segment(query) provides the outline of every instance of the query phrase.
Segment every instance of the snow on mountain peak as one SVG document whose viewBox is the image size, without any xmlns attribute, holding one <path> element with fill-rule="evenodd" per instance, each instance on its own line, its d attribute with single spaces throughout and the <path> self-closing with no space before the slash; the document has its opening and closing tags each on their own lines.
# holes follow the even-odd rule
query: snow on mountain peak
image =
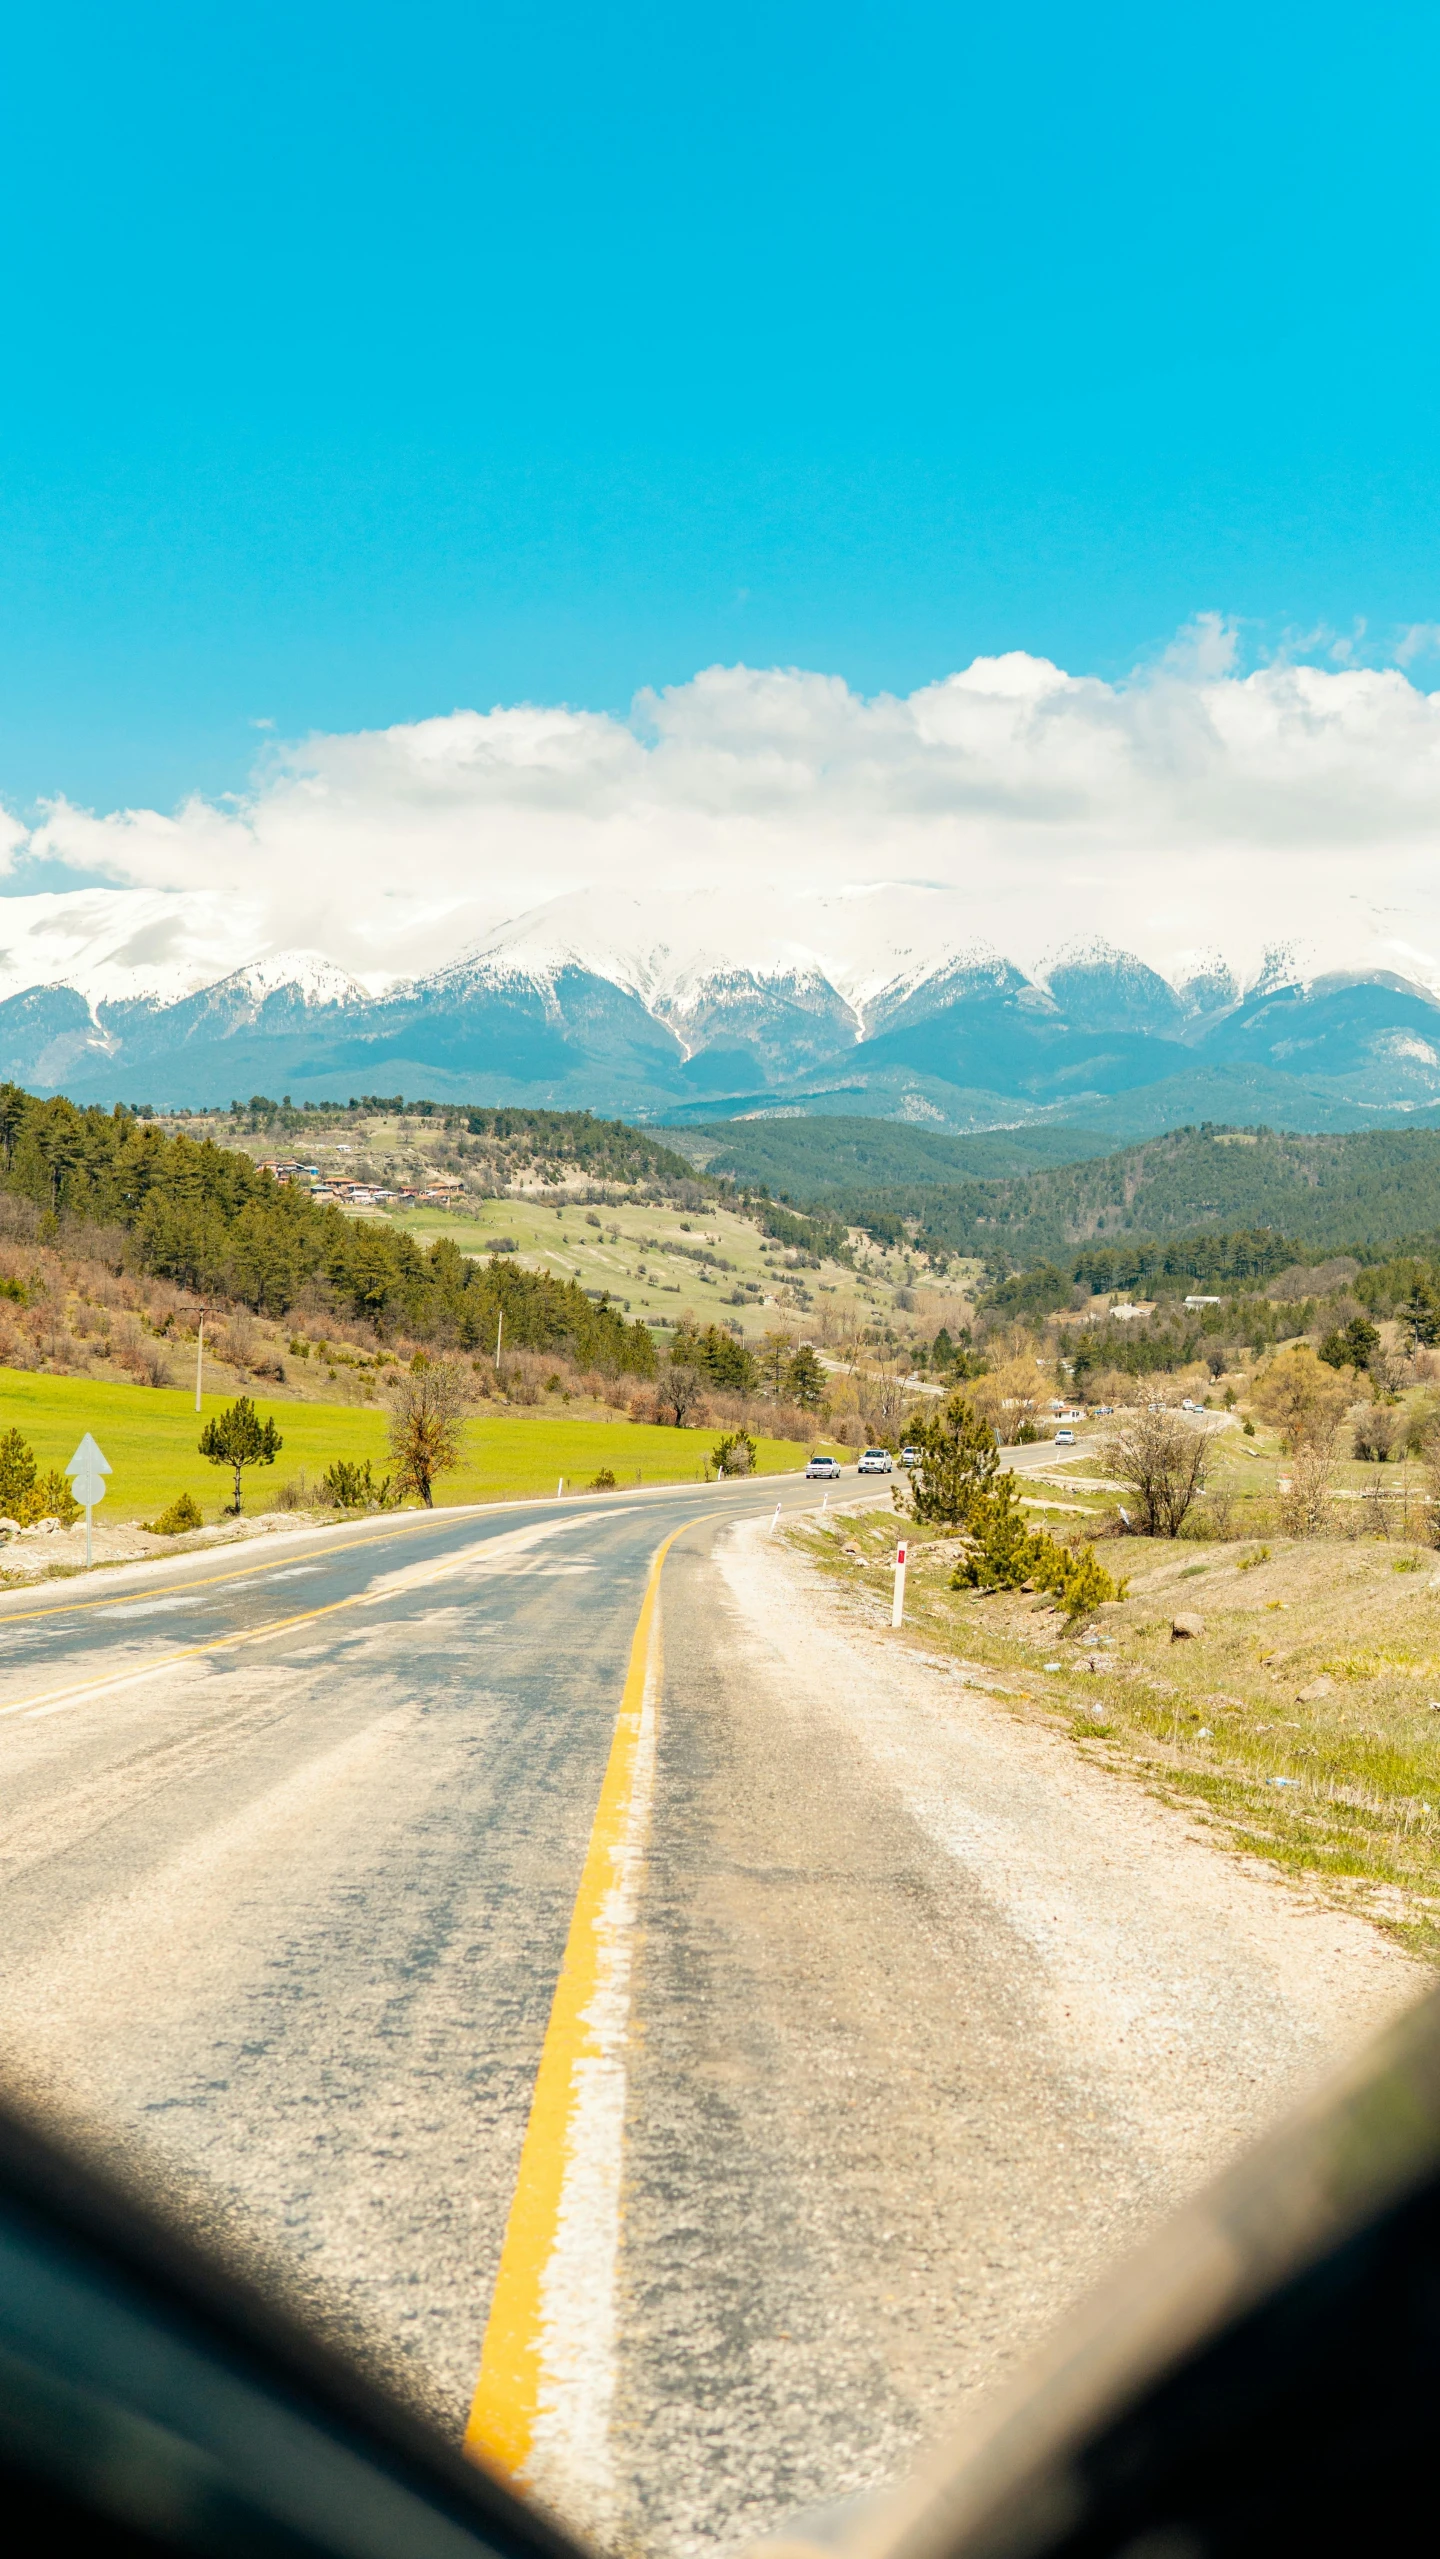
<svg viewBox="0 0 1440 2559">
<path fill-rule="evenodd" d="M 366 1001 L 367 990 L 358 980 L 317 951 L 301 949 L 276 953 L 247 963 L 231 973 L 222 985 L 241 987 L 262 1001 L 276 992 L 294 990 L 307 1006 Z"/>
</svg>

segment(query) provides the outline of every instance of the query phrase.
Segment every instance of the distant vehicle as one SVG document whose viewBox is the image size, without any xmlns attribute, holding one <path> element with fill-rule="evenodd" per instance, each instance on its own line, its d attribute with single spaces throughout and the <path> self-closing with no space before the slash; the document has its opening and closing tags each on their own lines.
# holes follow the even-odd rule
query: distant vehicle
<svg viewBox="0 0 1440 2559">
<path fill-rule="evenodd" d="M 867 1448 L 860 1457 L 857 1471 L 862 1474 L 890 1474 L 893 1470 L 893 1461 L 889 1452 L 882 1448 Z"/>
<path fill-rule="evenodd" d="M 1075 1433 L 1072 1427 L 1060 1427 L 1055 1431 L 1055 1445 L 1060 1446 L 1073 1446 L 1075 1442 Z"/>
<path fill-rule="evenodd" d="M 841 1474 L 841 1465 L 832 1455 L 814 1455 L 808 1462 L 805 1471 L 806 1479 L 837 1480 Z"/>
<path fill-rule="evenodd" d="M 921 1463 L 921 1454 L 918 1448 L 907 1445 L 901 1448 L 899 1461 L 902 1467 L 913 1468 Z"/>
</svg>

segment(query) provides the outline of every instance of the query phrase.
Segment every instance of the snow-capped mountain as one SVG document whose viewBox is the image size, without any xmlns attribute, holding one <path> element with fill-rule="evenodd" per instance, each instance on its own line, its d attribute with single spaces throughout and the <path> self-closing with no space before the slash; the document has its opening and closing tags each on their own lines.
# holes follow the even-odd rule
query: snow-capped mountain
<svg viewBox="0 0 1440 2559">
<path fill-rule="evenodd" d="M 1300 1128 L 1403 1121 L 1440 1105 L 1440 1001 L 1428 987 L 1386 970 L 1307 976 L 1293 953 L 1274 952 L 1246 990 L 1218 954 L 1197 955 L 1174 981 L 1127 952 L 1096 940 L 1058 950 L 1030 975 L 1002 953 L 956 937 L 916 948 L 924 895 L 881 906 L 844 893 L 795 913 L 813 936 L 764 935 L 742 956 L 726 948 L 716 899 L 598 904 L 587 894 L 526 915 L 433 973 L 369 987 L 312 949 L 273 953 L 195 980 L 199 948 L 167 956 L 132 931 L 124 941 L 100 891 L 89 917 L 66 919 L 75 966 L 0 999 L 0 1073 L 37 1090 L 192 1107 L 259 1092 L 320 1100 L 375 1090 L 454 1100 L 526 1102 L 673 1121 L 773 1110 L 845 1111 L 963 1129 L 1128 1111 L 1131 1123 L 1257 1118 Z"/>
</svg>

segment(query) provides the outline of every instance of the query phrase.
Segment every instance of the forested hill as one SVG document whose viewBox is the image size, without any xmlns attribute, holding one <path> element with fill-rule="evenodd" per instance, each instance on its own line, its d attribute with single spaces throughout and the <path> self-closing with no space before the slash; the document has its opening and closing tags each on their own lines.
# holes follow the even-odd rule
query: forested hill
<svg viewBox="0 0 1440 2559">
<path fill-rule="evenodd" d="M 1065 1245 L 1140 1233 L 1158 1238 L 1204 1229 L 1270 1229 L 1325 1251 L 1379 1247 L 1440 1231 L 1440 1131 L 1303 1135 L 1199 1129 L 1178 1131 L 1110 1157 L 1043 1170 L 946 1194 L 947 1241 L 960 1242 L 953 1221 L 968 1226 L 975 1251 L 1003 1246 L 1013 1260 Z M 926 1223 L 935 1224 L 933 1192 Z"/>
<path fill-rule="evenodd" d="M 795 1117 L 759 1117 L 668 1132 L 696 1166 L 712 1177 L 727 1177 L 743 1188 L 758 1184 L 806 1206 L 830 1207 L 875 1188 L 902 1184 L 947 1186 L 970 1179 L 1009 1176 L 1096 1156 L 1094 1131 L 1050 1124 L 956 1135 L 926 1127 L 860 1116 Z"/>
<path fill-rule="evenodd" d="M 795 1201 L 815 1201 L 879 1232 L 916 1222 L 935 1243 L 1016 1268 L 1090 1242 L 1140 1236 L 1162 1238 L 1208 1230 L 1268 1230 L 1324 1252 L 1373 1250 L 1440 1235 L 1440 1130 L 1302 1135 L 1205 1127 L 1179 1130 L 1111 1155 L 986 1178 L 938 1180 L 931 1148 L 923 1173 L 907 1163 L 901 1178 L 879 1179 L 886 1131 L 876 1126 L 871 1178 L 836 1183 L 834 1146 L 821 1121 L 815 1150 L 819 1179 L 805 1180 L 801 1122 L 785 1123 L 786 1148 L 796 1169 L 785 1188 Z"/>
<path fill-rule="evenodd" d="M 309 1297 L 386 1333 L 470 1349 L 495 1345 L 501 1312 L 511 1346 L 564 1351 L 582 1365 L 641 1375 L 655 1371 L 655 1345 L 647 1328 L 569 1281 L 523 1268 L 511 1258 L 471 1259 L 443 1236 L 426 1250 L 408 1233 L 379 1220 L 356 1220 L 294 1185 L 283 1186 L 241 1151 L 165 1130 L 122 1110 L 79 1109 L 63 1099 L 42 1100 L 0 1084 L 0 1192 L 30 1203 L 56 1238 L 70 1228 L 109 1230 L 123 1259 L 208 1299 L 223 1297 L 278 1316 Z"/>
</svg>

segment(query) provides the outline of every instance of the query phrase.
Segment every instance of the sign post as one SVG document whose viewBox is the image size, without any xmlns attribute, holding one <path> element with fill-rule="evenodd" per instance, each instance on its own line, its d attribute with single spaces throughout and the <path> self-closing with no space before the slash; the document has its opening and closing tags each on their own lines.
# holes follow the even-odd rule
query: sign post
<svg viewBox="0 0 1440 2559">
<path fill-rule="evenodd" d="M 894 1587 L 892 1609 L 892 1630 L 902 1626 L 908 1545 L 906 1540 L 900 1540 L 897 1546 L 894 1573 Z"/>
<path fill-rule="evenodd" d="M 104 1478 L 113 1472 L 110 1464 L 91 1435 L 87 1433 L 65 1468 L 65 1473 L 71 1480 L 73 1498 L 84 1507 L 86 1518 L 86 1570 L 91 1569 L 93 1561 L 93 1508 L 105 1498 L 106 1488 Z"/>
</svg>

